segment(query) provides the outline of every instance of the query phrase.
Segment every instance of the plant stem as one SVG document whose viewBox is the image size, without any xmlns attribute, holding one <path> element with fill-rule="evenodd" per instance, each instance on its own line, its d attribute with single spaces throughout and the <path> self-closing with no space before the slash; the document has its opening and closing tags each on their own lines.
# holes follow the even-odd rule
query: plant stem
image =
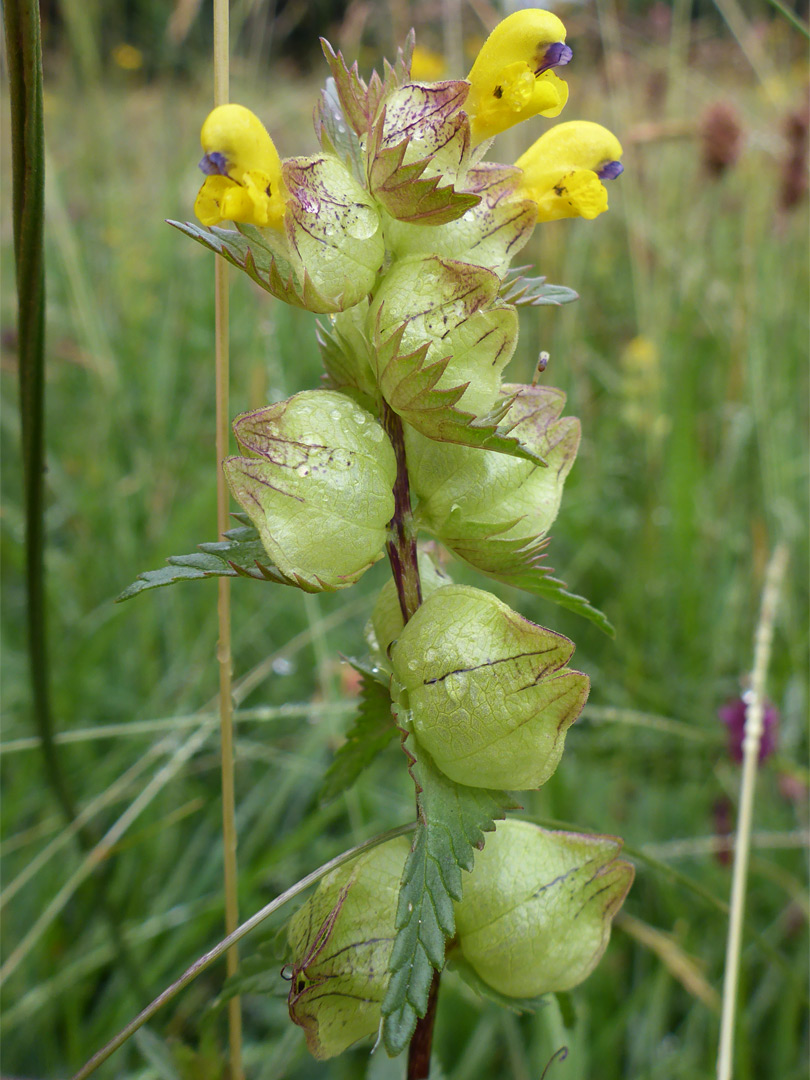
<svg viewBox="0 0 810 1080">
<path fill-rule="evenodd" d="M 413 524 L 402 420 L 383 400 L 382 407 L 383 425 L 394 448 L 397 464 L 397 473 L 394 487 L 395 513 L 389 527 L 390 533 L 387 549 L 404 622 L 407 623 L 422 602 L 421 583 L 418 568 L 416 534 Z M 425 1016 L 418 1020 L 409 1047 L 407 1079 L 412 1080 L 427 1080 L 430 1070 L 431 1049 L 440 977 L 440 971 L 434 971 Z"/>
<path fill-rule="evenodd" d="M 418 1021 L 409 1048 L 407 1075 L 407 1080 L 428 1080 L 430 1072 L 431 1050 L 441 972 L 434 970 L 425 1016 Z"/>
<path fill-rule="evenodd" d="M 409 483 L 406 461 L 402 420 L 383 399 L 382 406 L 383 425 L 394 449 L 397 463 L 397 473 L 393 491 L 395 500 L 395 512 L 389 526 L 390 536 L 386 546 L 399 599 L 403 619 L 406 624 L 422 602 L 421 585 L 418 568 L 416 534 L 413 528 Z"/>
<path fill-rule="evenodd" d="M 733 871 L 729 924 L 723 992 L 723 1004 L 717 1064 L 717 1080 L 731 1080 L 740 952 L 742 938 L 753 808 L 759 752 L 763 728 L 765 685 L 772 640 L 777 601 L 787 561 L 787 548 L 781 543 L 775 550 L 768 565 L 762 597 L 761 609 L 755 637 L 754 664 L 745 720 L 739 814 Z"/>
<path fill-rule="evenodd" d="M 388 831 L 342 853 L 303 878 L 269 903 L 196 961 L 173 983 L 156 998 L 83 1066 L 74 1076 L 72 1080 L 85 1080 L 138 1030 L 183 989 L 251 931 L 288 902 L 330 872 L 364 852 L 390 840 L 413 831 L 415 827 L 414 822 Z"/>
<path fill-rule="evenodd" d="M 218 617 L 219 709 L 220 713 L 222 816 L 226 935 L 232 935 L 238 925 L 238 881 L 234 775 L 232 673 L 230 608 L 230 579 L 220 578 L 218 584 Z M 224 260 L 215 261 L 215 343 L 217 494 L 217 532 L 220 536 L 227 530 L 230 510 L 229 493 L 221 465 L 228 452 L 229 442 L 229 312 L 228 267 Z M 229 99 L 229 0 L 214 0 L 214 106 L 227 103 Z M 235 995 L 228 1004 L 230 1080 L 243 1080 L 241 1000 Z M 235 975 L 240 964 L 236 944 L 228 950 L 226 962 L 228 976 Z"/>
<path fill-rule="evenodd" d="M 40 25 L 38 5 L 30 0 L 10 0 L 5 7 L 6 50 L 9 78 L 12 147 L 14 248 L 17 280 L 19 380 L 25 503 L 25 538 L 28 653 L 34 718 L 40 736 L 46 775 L 67 820 L 76 817 L 75 806 L 63 774 L 53 740 L 53 720 L 50 699 L 45 610 L 43 505 L 44 501 L 44 371 L 45 281 L 43 237 L 44 207 L 44 149 Z"/>
</svg>

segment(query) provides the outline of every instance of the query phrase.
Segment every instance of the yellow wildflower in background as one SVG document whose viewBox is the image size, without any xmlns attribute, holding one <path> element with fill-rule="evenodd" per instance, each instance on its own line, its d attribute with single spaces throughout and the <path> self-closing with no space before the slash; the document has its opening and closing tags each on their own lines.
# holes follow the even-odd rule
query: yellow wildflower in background
<svg viewBox="0 0 810 1080">
<path fill-rule="evenodd" d="M 465 108 L 470 117 L 473 141 L 477 143 L 535 115 L 553 117 L 558 115 L 567 101 L 569 87 L 551 69 L 568 63 L 573 55 L 571 49 L 564 44 L 566 33 L 563 23 L 551 12 L 541 9 L 525 9 L 513 13 L 497 25 L 485 42 L 468 76 L 471 87 Z"/>
<path fill-rule="evenodd" d="M 579 216 L 592 220 L 608 208 L 607 192 L 602 181 L 616 178 L 623 170 L 621 163 L 622 147 L 614 135 L 601 125 L 588 121 L 572 121 L 557 125 L 542 135 L 515 163 L 524 172 L 518 187 L 520 196 L 534 200 L 538 207 L 538 221 L 546 221 Z"/>
<path fill-rule="evenodd" d="M 112 49 L 111 55 L 114 62 L 117 66 L 124 70 L 133 71 L 139 70 L 143 65 L 143 55 L 140 49 L 130 44 L 121 42 Z"/>
<path fill-rule="evenodd" d="M 412 56 L 411 69 L 411 79 L 416 82 L 439 80 L 444 73 L 446 68 L 445 59 L 441 54 L 421 46 L 415 45 Z"/>
<path fill-rule="evenodd" d="M 200 167 L 207 175 L 195 203 L 195 214 L 204 225 L 209 226 L 228 220 L 264 227 L 268 226 L 280 228 L 283 222 L 285 202 L 280 158 L 272 140 L 261 122 L 250 110 L 240 105 L 230 104 L 216 107 L 203 123 L 201 141 L 204 152 Z"/>
</svg>

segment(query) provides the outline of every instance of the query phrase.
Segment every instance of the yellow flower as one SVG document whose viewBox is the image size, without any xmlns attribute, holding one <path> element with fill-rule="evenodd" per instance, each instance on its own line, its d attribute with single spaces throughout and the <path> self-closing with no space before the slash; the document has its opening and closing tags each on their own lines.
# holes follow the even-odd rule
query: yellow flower
<svg viewBox="0 0 810 1080">
<path fill-rule="evenodd" d="M 269 135 L 259 119 L 248 109 L 240 105 L 230 104 L 216 107 L 205 120 L 201 133 L 201 141 L 204 152 L 200 167 L 207 175 L 195 203 L 195 214 L 205 226 L 215 225 L 224 220 L 280 228 L 283 224 L 285 201 L 280 158 Z"/>
<path fill-rule="evenodd" d="M 579 216 L 591 220 L 608 208 L 607 192 L 601 180 L 615 179 L 623 170 L 620 160 L 622 147 L 614 135 L 601 125 L 587 121 L 573 121 L 556 125 L 541 136 L 515 163 L 524 172 L 517 191 L 524 198 L 529 198 L 537 204 L 539 222 Z"/>
<path fill-rule="evenodd" d="M 416 81 L 434 81 L 440 79 L 446 68 L 444 57 L 440 54 L 418 45 L 414 46 L 411 67 L 411 80 Z"/>
<path fill-rule="evenodd" d="M 538 9 L 524 9 L 513 13 L 497 25 L 484 44 L 468 76 L 471 87 L 465 108 L 470 117 L 473 142 L 477 143 L 537 114 L 549 117 L 557 116 L 567 101 L 569 87 L 551 69 L 568 63 L 572 56 L 571 48 L 564 44 L 566 31 L 561 21 L 549 11 Z"/>
</svg>

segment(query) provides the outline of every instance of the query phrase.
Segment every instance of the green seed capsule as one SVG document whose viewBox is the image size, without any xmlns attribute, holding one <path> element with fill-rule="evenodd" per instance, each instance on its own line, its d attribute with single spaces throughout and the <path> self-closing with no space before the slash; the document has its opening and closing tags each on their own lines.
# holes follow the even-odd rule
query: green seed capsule
<svg viewBox="0 0 810 1080">
<path fill-rule="evenodd" d="M 562 754 L 566 729 L 578 717 L 587 697 L 589 681 L 586 675 L 564 667 L 575 649 L 571 641 L 525 619 L 491 594 L 470 587 L 451 585 L 432 592 L 407 624 L 390 650 L 395 677 L 406 690 L 415 736 L 450 780 L 473 786 L 518 790 L 539 787 L 553 774 Z"/>
<path fill-rule="evenodd" d="M 609 941 L 611 922 L 626 896 L 635 874 L 632 865 L 617 858 L 622 842 L 615 837 L 547 831 L 525 821 L 508 820 L 500 823 L 477 858 L 471 875 L 465 877 L 463 899 L 455 906 L 458 947 L 479 976 L 502 995 L 533 998 L 548 992 L 568 990 L 584 980 L 598 963 Z"/>
<path fill-rule="evenodd" d="M 395 935 L 395 918 L 400 880 L 409 848 L 408 838 L 400 837 L 381 845 L 325 876 L 308 902 L 291 919 L 287 935 L 292 952 L 292 983 L 288 1000 L 291 1019 L 304 1029 L 309 1050 L 318 1060 L 335 1056 L 358 1040 L 377 1032 L 380 1022 L 380 1006 L 388 983 L 388 963 Z"/>
<path fill-rule="evenodd" d="M 239 416 L 234 423 L 236 438 L 248 456 L 227 458 L 222 465 L 232 492 L 254 523 L 271 561 L 289 581 L 309 591 L 334 590 L 353 584 L 383 554 L 387 526 L 394 512 L 393 485 L 397 471 L 394 450 L 377 420 L 345 394 L 324 389 L 300 392 L 288 400 Z"/>
</svg>

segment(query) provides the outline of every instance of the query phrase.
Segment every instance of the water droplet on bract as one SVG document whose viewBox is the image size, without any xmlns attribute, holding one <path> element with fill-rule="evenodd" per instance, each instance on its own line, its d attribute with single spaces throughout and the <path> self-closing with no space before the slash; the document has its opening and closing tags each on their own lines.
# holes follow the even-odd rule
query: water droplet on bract
<svg viewBox="0 0 810 1080">
<path fill-rule="evenodd" d="M 412 660 L 408 662 L 408 666 L 409 670 L 414 671 L 418 668 L 419 665 L 417 660 Z"/>
<path fill-rule="evenodd" d="M 345 134 L 346 132 L 346 128 L 344 124 L 340 123 L 337 126 L 337 132 L 340 134 Z"/>
<path fill-rule="evenodd" d="M 379 230 L 379 217 L 373 208 L 360 204 L 356 204 L 345 225 L 346 233 L 352 238 L 358 240 L 370 239 Z"/>
<path fill-rule="evenodd" d="M 355 413 L 353 418 L 358 425 L 364 425 L 366 422 L 366 416 L 362 413 Z"/>
<path fill-rule="evenodd" d="M 334 236 L 337 231 L 335 225 L 330 223 L 326 223 L 323 227 L 323 234 L 328 237 Z"/>
<path fill-rule="evenodd" d="M 340 420 L 342 415 L 341 411 L 336 408 L 330 411 L 330 417 L 335 420 Z"/>
<path fill-rule="evenodd" d="M 408 905 L 408 909 L 409 913 L 413 911 L 413 903 L 409 901 L 407 907 Z"/>
<path fill-rule="evenodd" d="M 309 475 L 310 469 L 306 464 L 301 464 L 295 470 L 297 475 L 301 477 L 305 477 Z"/>
<path fill-rule="evenodd" d="M 470 209 L 463 214 L 462 219 L 464 221 L 470 222 L 475 219 L 475 215 L 472 209 Z"/>
<path fill-rule="evenodd" d="M 369 436 L 373 442 L 380 442 L 384 437 L 384 433 L 381 427 L 377 424 L 373 424 L 369 431 Z"/>
</svg>

